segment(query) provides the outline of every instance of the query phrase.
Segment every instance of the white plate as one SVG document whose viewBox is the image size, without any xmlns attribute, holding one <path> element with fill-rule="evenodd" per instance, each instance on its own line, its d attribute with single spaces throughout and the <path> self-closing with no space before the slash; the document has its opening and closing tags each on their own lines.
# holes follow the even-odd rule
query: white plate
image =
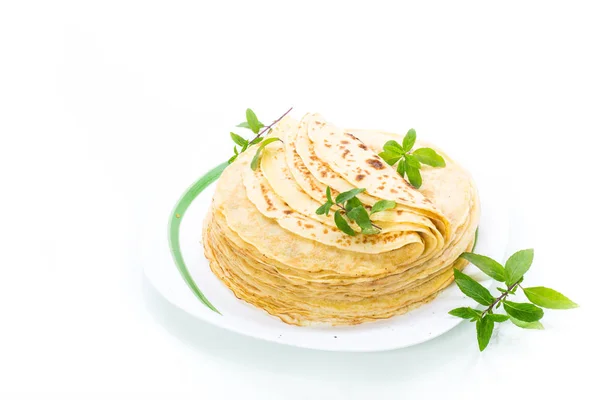
<svg viewBox="0 0 600 400">
<path fill-rule="evenodd" d="M 368 352 L 388 350 L 406 347 L 421 343 L 443 334 L 459 324 L 462 320 L 446 313 L 453 308 L 464 306 L 478 306 L 475 302 L 463 295 L 454 283 L 433 301 L 411 312 L 382 321 L 347 327 L 300 327 L 288 325 L 263 311 L 236 298 L 230 290 L 213 275 L 204 256 L 201 244 L 202 222 L 212 198 L 215 187 L 213 183 L 192 202 L 181 222 L 181 247 L 183 256 L 192 277 L 205 296 L 223 315 L 217 314 L 199 301 L 185 283 L 169 255 L 167 240 L 163 242 L 165 256 L 144 263 L 144 271 L 149 281 L 169 302 L 201 320 L 241 334 L 273 342 L 307 348 L 334 351 Z M 503 261 L 508 238 L 508 217 L 501 195 L 495 190 L 493 180 L 478 180 L 482 209 L 476 252 Z M 493 281 L 470 264 L 464 271 L 485 286 L 490 287 Z"/>
</svg>

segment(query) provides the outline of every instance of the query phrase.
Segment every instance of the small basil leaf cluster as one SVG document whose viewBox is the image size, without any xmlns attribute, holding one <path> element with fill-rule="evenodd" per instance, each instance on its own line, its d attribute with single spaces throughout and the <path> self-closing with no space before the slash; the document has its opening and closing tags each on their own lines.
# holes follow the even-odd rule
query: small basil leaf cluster
<svg viewBox="0 0 600 400">
<path fill-rule="evenodd" d="M 273 126 L 289 113 L 293 108 L 288 109 L 284 114 L 268 126 L 265 126 L 258 118 L 252 109 L 248 108 L 246 111 L 246 121 L 243 122 L 237 125 L 237 127 L 245 128 L 251 130 L 255 135 L 255 137 L 249 140 L 233 132 L 229 132 L 234 144 L 234 155 L 227 161 L 230 165 L 238 156 L 240 154 L 247 150 L 247 148 L 255 144 L 261 143 L 264 140 L 263 135 L 271 132 Z M 266 145 L 281 139 L 271 138 L 264 141 L 258 149 L 251 164 L 251 167 L 254 171 L 257 167 L 263 150 Z M 238 145 L 241 148 L 238 150 Z"/>
<path fill-rule="evenodd" d="M 484 350 L 489 343 L 495 323 L 501 323 L 509 320 L 517 326 L 526 329 L 544 329 L 540 321 L 544 314 L 543 308 L 552 309 L 566 309 L 578 307 L 575 303 L 562 294 L 552 289 L 540 286 L 525 288 L 521 285 L 525 274 L 529 269 L 533 261 L 534 252 L 532 248 L 515 252 L 507 261 L 505 266 L 486 256 L 467 252 L 460 255 L 496 281 L 505 283 L 506 288 L 497 287 L 501 294 L 496 298 L 484 287 L 472 278 L 458 270 L 454 268 L 454 278 L 460 290 L 466 295 L 487 308 L 483 310 L 478 310 L 468 307 L 457 308 L 450 311 L 450 315 L 476 322 L 477 339 L 480 351 Z M 515 294 L 519 287 L 531 303 L 525 303 L 509 301 L 508 296 Z M 494 313 L 501 305 L 507 314 Z"/>
<path fill-rule="evenodd" d="M 361 229 L 360 233 L 369 235 L 379 233 L 382 229 L 370 220 L 370 215 L 375 213 L 394 208 L 397 204 L 393 201 L 385 200 L 381 200 L 377 202 L 372 206 L 370 214 L 362 203 L 356 196 L 366 190 L 363 188 L 357 188 L 338 194 L 334 200 L 331 193 L 331 188 L 328 186 L 326 190 L 327 201 L 316 210 L 316 215 L 328 215 L 333 206 L 337 206 L 338 209 L 334 212 L 334 221 L 338 229 L 350 236 L 354 236 L 358 233 L 352 229 L 348 221 L 354 221 Z"/>
<path fill-rule="evenodd" d="M 236 126 L 239 127 L 250 129 L 253 133 L 257 135 L 254 139 L 248 140 L 237 134 L 233 132 L 230 132 L 230 136 L 235 144 L 233 150 L 234 148 L 234 154 L 228 161 L 229 165 L 236 159 L 238 155 L 246 150 L 250 146 L 254 144 L 260 143 L 263 139 L 259 134 L 260 129 L 264 127 L 263 123 L 259 121 L 256 115 L 250 107 L 246 111 L 246 121 L 241 123 Z M 242 147 L 239 151 L 237 146 Z"/>
<path fill-rule="evenodd" d="M 410 129 L 404 137 L 401 145 L 397 142 L 393 140 L 387 141 L 383 147 L 384 151 L 378 154 L 386 163 L 392 166 L 398 163 L 396 168 L 398 173 L 403 177 L 406 175 L 412 186 L 419 189 L 422 184 L 422 178 L 420 172 L 421 164 L 425 164 L 434 167 L 445 167 L 445 160 L 431 148 L 420 148 L 411 152 L 416 140 L 416 130 Z"/>
</svg>

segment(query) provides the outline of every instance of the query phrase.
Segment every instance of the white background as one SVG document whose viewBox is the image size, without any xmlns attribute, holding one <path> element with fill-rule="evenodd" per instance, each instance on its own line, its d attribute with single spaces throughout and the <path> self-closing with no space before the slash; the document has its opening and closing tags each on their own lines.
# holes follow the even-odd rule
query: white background
<svg viewBox="0 0 600 400">
<path fill-rule="evenodd" d="M 101 392 L 145 392 L 172 399 L 175 392 L 201 398 L 287 399 L 456 398 L 592 397 L 596 389 L 598 255 L 598 136 L 600 132 L 600 13 L 594 2 L 414 2 L 258 2 L 143 1 L 55 2 L 0 1 L 0 398 L 26 397 L 27 392 L 43 392 L 32 398 L 53 398 L 48 392 L 80 392 L 73 398 L 89 398 Z M 420 138 L 434 139 L 443 149 L 487 171 L 504 190 L 513 226 L 510 251 L 533 246 L 537 255 L 527 283 L 557 288 L 582 305 L 578 310 L 546 312 L 544 331 L 525 331 L 506 325 L 497 330 L 487 351 L 478 353 L 473 326 L 465 323 L 438 339 L 409 349 L 370 354 L 344 354 L 303 350 L 253 340 L 203 324 L 172 308 L 143 281 L 141 259 L 157 249 L 144 238 L 165 233 L 168 212 L 182 191 L 202 173 L 231 155 L 230 129 L 251 106 L 264 121 L 275 118 L 293 104 L 298 114 L 315 110 L 340 125 L 380 128 L 401 132 L 415 126 Z"/>
</svg>

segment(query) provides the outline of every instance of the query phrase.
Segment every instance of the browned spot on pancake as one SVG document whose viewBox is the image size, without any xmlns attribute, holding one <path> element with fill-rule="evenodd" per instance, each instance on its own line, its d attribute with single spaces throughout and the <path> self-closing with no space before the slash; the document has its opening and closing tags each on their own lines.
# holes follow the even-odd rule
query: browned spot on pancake
<svg viewBox="0 0 600 400">
<path fill-rule="evenodd" d="M 304 228 L 310 229 L 314 228 L 314 225 L 308 224 L 303 225 L 306 227 Z"/>
<path fill-rule="evenodd" d="M 363 171 L 368 175 L 372 174 L 367 170 Z"/>
<path fill-rule="evenodd" d="M 376 189 L 383 190 L 386 188 L 384 186 L 380 186 Z"/>
<path fill-rule="evenodd" d="M 356 180 L 359 181 L 360 181 L 366 177 L 367 176 L 363 174 L 360 174 L 356 175 Z"/>
<path fill-rule="evenodd" d="M 382 176 L 378 176 L 377 178 L 378 180 L 382 180 L 384 178 Z"/>
<path fill-rule="evenodd" d="M 316 235 L 313 233 L 311 233 L 311 236 L 316 238 Z"/>
<path fill-rule="evenodd" d="M 385 174 L 382 176 L 387 178 L 390 176 L 386 174 Z"/>
<path fill-rule="evenodd" d="M 327 175 L 327 171 L 324 170 L 320 172 L 321 177 L 325 178 Z"/>
<path fill-rule="evenodd" d="M 319 159 L 314 155 L 312 155 L 308 158 L 310 158 L 310 160 L 316 161 Z"/>
<path fill-rule="evenodd" d="M 302 225 L 301 221 L 297 221 L 298 226 L 302 226 Z"/>
<path fill-rule="evenodd" d="M 390 191 L 392 193 L 398 193 L 398 191 L 393 188 L 391 188 Z"/>
<path fill-rule="evenodd" d="M 324 234 L 328 234 L 329 230 L 328 229 L 324 229 L 323 232 Z"/>
<path fill-rule="evenodd" d="M 351 142 L 344 140 L 342 140 L 341 143 L 344 144 L 348 144 Z"/>
<path fill-rule="evenodd" d="M 380 170 L 385 168 L 382 162 L 376 159 L 367 159 L 366 162 L 368 164 L 375 169 Z"/>
<path fill-rule="evenodd" d="M 313 122 L 317 125 L 322 125 L 323 123 L 319 121 L 318 121 Z"/>
<path fill-rule="evenodd" d="M 358 145 L 358 147 L 364 150 L 367 150 L 367 146 L 362 143 Z"/>
<path fill-rule="evenodd" d="M 284 210 L 284 214 L 289 215 L 293 213 L 293 211 L 291 210 Z"/>
<path fill-rule="evenodd" d="M 329 144 L 325 143 L 324 145 L 329 148 L 333 147 Z"/>
<path fill-rule="evenodd" d="M 348 154 L 350 153 L 350 150 L 346 149 L 346 151 L 345 149 L 342 155 L 342 158 L 345 158 L 347 155 Z"/>
</svg>

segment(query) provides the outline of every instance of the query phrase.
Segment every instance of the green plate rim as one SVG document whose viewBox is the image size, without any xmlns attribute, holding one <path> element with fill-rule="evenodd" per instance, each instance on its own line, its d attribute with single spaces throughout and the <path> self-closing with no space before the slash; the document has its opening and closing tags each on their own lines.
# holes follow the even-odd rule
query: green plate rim
<svg viewBox="0 0 600 400">
<path fill-rule="evenodd" d="M 169 218 L 168 229 L 168 237 L 170 252 L 180 274 L 192 292 L 203 304 L 216 313 L 221 314 L 202 292 L 192 278 L 183 258 L 180 243 L 180 230 L 181 222 L 186 212 L 190 205 L 197 197 L 200 193 L 219 178 L 224 170 L 230 163 L 224 162 L 209 171 L 192 184 L 182 195 L 174 207 Z"/>
</svg>

